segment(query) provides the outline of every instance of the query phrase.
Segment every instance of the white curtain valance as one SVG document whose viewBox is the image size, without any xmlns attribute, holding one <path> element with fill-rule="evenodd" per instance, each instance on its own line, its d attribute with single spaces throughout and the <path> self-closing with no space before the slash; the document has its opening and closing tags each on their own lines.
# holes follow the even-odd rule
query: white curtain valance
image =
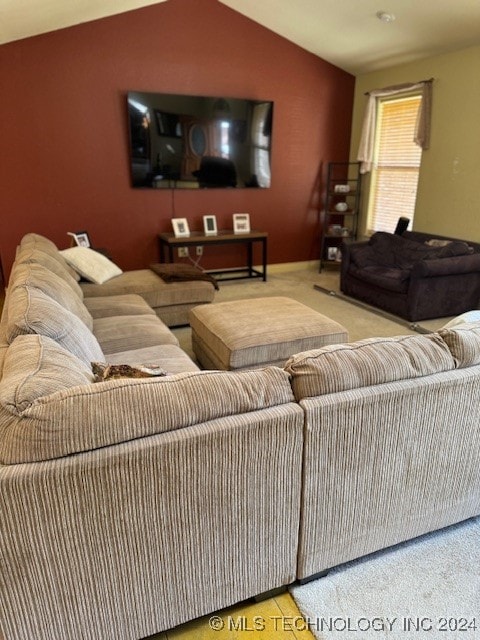
<svg viewBox="0 0 480 640">
<path fill-rule="evenodd" d="M 424 150 L 429 148 L 430 140 L 430 128 L 432 93 L 432 85 L 433 79 L 414 83 L 408 83 L 374 90 L 368 93 L 368 100 L 364 116 L 361 137 L 357 159 L 361 162 L 360 173 L 368 173 L 372 168 L 374 148 L 377 106 L 377 99 L 410 93 L 416 91 L 421 91 L 422 98 L 416 125 L 414 141 Z"/>
</svg>

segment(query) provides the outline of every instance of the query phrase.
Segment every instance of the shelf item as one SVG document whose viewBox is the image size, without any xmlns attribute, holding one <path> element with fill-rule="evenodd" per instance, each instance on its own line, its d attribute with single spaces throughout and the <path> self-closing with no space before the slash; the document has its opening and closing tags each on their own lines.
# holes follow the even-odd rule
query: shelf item
<svg viewBox="0 0 480 640">
<path fill-rule="evenodd" d="M 322 215 L 322 221 L 320 243 L 320 272 L 325 264 L 339 265 L 341 261 L 341 246 L 344 241 L 354 241 L 357 237 L 357 230 L 361 191 L 360 162 L 333 162 L 328 164 L 326 188 L 325 205 Z"/>
</svg>

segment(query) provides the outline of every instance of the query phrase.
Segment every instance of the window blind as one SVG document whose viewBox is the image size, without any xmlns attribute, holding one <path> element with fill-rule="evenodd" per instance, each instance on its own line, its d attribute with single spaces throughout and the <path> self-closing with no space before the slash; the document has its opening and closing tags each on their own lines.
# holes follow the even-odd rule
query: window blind
<svg viewBox="0 0 480 640">
<path fill-rule="evenodd" d="M 369 231 L 394 231 L 399 216 L 404 216 L 413 220 L 422 150 L 414 141 L 415 129 L 421 96 L 417 95 L 406 98 L 385 100 L 380 103 L 378 113 L 374 162 L 369 204 L 368 223 Z"/>
</svg>

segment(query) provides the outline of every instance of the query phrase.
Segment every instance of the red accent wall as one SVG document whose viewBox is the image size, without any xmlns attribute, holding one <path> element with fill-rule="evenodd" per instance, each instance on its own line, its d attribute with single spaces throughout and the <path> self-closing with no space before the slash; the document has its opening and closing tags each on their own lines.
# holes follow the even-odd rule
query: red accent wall
<svg viewBox="0 0 480 640">
<path fill-rule="evenodd" d="M 0 104 L 0 204 L 1 212 L 0 253 L 8 274 L 20 237 L 31 230 L 50 237 L 61 248 L 68 246 L 67 231 L 87 230 L 95 245 L 108 248 L 114 260 L 124 269 L 141 268 L 158 259 L 157 233 L 171 230 L 170 217 L 187 217 L 191 229 L 202 229 L 202 215 L 215 213 L 220 228 L 231 228 L 232 212 L 250 212 L 252 227 L 269 232 L 269 263 L 317 259 L 321 183 L 327 162 L 348 160 L 354 84 L 354 77 L 313 55 L 214 0 L 171 0 L 160 4 L 0 46 L 1 99 Z M 132 189 L 130 185 L 126 99 L 128 89 L 274 100 L 272 187 L 266 190 L 184 190 L 170 191 Z M 242 261 L 236 249 L 212 248 L 207 250 L 201 264 L 207 267 Z"/>
</svg>

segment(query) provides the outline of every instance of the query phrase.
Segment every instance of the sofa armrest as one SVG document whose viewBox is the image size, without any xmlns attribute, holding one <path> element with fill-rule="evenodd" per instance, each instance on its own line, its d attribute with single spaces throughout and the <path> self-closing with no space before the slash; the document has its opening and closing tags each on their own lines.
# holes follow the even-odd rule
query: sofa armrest
<svg viewBox="0 0 480 640">
<path fill-rule="evenodd" d="M 428 260 L 422 260 L 415 263 L 412 268 L 411 277 L 416 278 L 430 277 L 480 272 L 480 254 L 469 254 L 469 255 L 440 258 Z"/>
<path fill-rule="evenodd" d="M 355 254 L 360 253 L 364 251 L 369 249 L 369 245 L 368 241 L 356 242 L 347 242 L 343 241 L 341 248 L 342 257 L 341 270 L 341 274 L 342 276 L 348 272 L 352 258 Z"/>
</svg>

